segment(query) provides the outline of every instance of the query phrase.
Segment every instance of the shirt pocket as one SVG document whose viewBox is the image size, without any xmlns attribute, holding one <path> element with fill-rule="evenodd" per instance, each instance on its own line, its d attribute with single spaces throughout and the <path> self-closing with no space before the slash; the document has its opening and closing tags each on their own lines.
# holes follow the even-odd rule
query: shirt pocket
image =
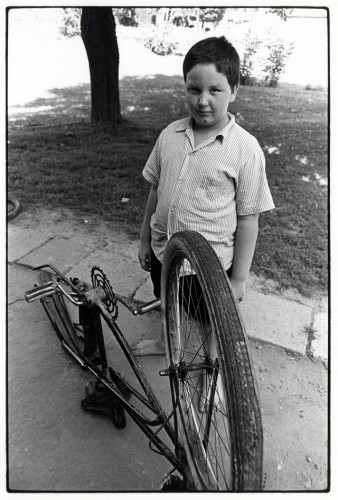
<svg viewBox="0 0 338 500">
<path fill-rule="evenodd" d="M 235 186 L 232 178 L 223 172 L 215 172 L 215 175 L 208 175 L 204 176 L 198 181 L 196 193 L 196 197 L 202 201 L 203 199 L 207 203 L 219 201 L 222 204 L 227 204 L 228 201 L 234 198 L 235 194 Z"/>
<path fill-rule="evenodd" d="M 209 177 L 204 177 L 198 182 L 196 192 L 196 196 L 197 200 L 203 203 L 203 199 L 205 202 L 212 201 L 222 196 L 226 196 L 227 190 L 226 184 L 225 180 L 211 178 Z"/>
</svg>

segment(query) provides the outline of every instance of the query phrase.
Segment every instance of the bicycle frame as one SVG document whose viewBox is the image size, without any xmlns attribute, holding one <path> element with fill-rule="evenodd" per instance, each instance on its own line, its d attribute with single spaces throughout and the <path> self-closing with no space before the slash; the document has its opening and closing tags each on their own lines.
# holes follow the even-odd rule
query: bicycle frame
<svg viewBox="0 0 338 500">
<path fill-rule="evenodd" d="M 101 374 L 108 371 L 103 335 L 98 341 L 103 354 L 102 371 L 87 358 L 78 354 L 74 348 L 67 342 L 63 340 L 62 345 L 65 349 L 83 369 L 87 369 L 111 392 L 142 431 L 150 440 L 150 448 L 153 444 L 160 454 L 164 456 L 183 477 L 187 478 L 187 471 L 185 465 L 185 451 L 179 442 L 177 430 L 175 411 L 173 411 L 175 424 L 173 428 L 170 422 L 172 415 L 168 416 L 162 408 L 135 355 L 117 324 L 103 303 L 105 292 L 100 286 L 93 288 L 83 282 L 80 283 L 87 286 L 87 290 L 81 290 L 51 265 L 42 265 L 35 268 L 35 270 L 50 268 L 58 277 L 59 282 L 53 283 L 52 281 L 26 292 L 25 299 L 30 302 L 40 299 L 52 323 L 53 319 L 49 313 L 46 298 L 52 295 L 65 296 L 74 306 L 95 310 L 105 321 L 109 329 L 116 339 L 135 374 L 145 394 L 146 398 L 134 387 L 114 372 L 119 379 L 136 398 L 156 416 L 152 421 L 125 398 L 120 392 L 113 381 Z M 138 307 L 133 307 L 122 297 L 115 295 L 117 301 L 126 307 L 133 315 L 142 315 L 160 306 L 160 300 L 155 300 Z M 177 374 L 169 368 L 161 371 L 160 376 L 169 376 L 171 388 L 177 384 Z M 166 432 L 175 448 L 175 454 L 171 451 L 158 435 L 163 428 Z M 64 324 L 69 323 L 69 317 L 65 317 L 64 311 L 60 309 L 59 314 Z M 60 284 L 60 279 L 72 288 L 72 292 L 68 293 Z M 174 391 L 171 391 L 173 409 L 177 404 L 174 398 Z M 154 431 L 152 427 L 160 427 Z"/>
</svg>

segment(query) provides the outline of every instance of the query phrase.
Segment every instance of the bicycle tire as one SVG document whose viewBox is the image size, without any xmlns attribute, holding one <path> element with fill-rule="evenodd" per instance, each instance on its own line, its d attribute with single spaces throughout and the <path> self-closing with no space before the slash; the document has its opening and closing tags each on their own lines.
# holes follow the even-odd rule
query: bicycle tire
<svg viewBox="0 0 338 500">
<path fill-rule="evenodd" d="M 199 490 L 257 491 L 262 489 L 263 439 L 262 424 L 258 394 L 251 365 L 244 327 L 235 303 L 229 282 L 215 253 L 208 243 L 200 234 L 193 231 L 184 231 L 174 235 L 168 243 L 163 263 L 161 293 L 163 304 L 163 327 L 168 361 L 171 373 L 175 374 L 172 386 L 178 409 L 176 416 L 180 435 L 186 454 L 193 484 L 189 487 Z M 203 393 L 201 381 L 208 387 Z M 208 320 L 212 328 L 206 330 Z M 184 265 L 187 271 L 184 275 Z"/>
<path fill-rule="evenodd" d="M 8 221 L 13 219 L 19 215 L 22 209 L 22 206 L 20 201 L 16 199 L 13 195 L 9 194 L 7 194 L 7 219 Z"/>
</svg>

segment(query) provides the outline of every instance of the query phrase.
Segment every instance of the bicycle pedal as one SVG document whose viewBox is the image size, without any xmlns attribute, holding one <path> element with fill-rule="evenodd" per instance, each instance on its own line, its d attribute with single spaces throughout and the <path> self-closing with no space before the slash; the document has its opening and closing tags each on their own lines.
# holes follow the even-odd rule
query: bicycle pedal
<svg viewBox="0 0 338 500">
<path fill-rule="evenodd" d="M 172 492 L 187 491 L 185 482 L 175 474 L 168 474 L 164 479 L 159 489 L 163 492 Z"/>
<path fill-rule="evenodd" d="M 101 392 L 101 394 L 96 391 L 94 386 L 94 391 L 92 391 L 92 386 L 87 389 L 89 394 L 81 400 L 81 404 L 82 408 L 86 411 L 91 411 L 104 414 L 110 419 L 116 428 L 121 429 L 126 426 L 126 419 L 124 410 L 120 403 L 115 400 L 113 396 L 110 396 L 105 393 Z M 91 383 L 86 386 L 90 385 Z"/>
<path fill-rule="evenodd" d="M 94 354 L 88 357 L 89 361 L 94 365 L 97 366 L 101 364 L 102 364 L 102 360 L 101 360 L 100 356 L 94 353 Z"/>
<path fill-rule="evenodd" d="M 96 397 L 96 390 L 95 385 L 91 382 L 90 382 L 86 384 L 85 389 L 86 396 L 91 397 Z"/>
</svg>

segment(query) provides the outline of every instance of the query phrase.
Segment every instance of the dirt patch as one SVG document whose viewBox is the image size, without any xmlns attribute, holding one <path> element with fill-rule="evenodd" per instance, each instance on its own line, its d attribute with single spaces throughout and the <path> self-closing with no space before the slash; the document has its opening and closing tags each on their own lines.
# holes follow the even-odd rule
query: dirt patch
<svg viewBox="0 0 338 500">
<path fill-rule="evenodd" d="M 279 347 L 257 342 L 251 342 L 251 351 L 260 394 L 264 430 L 266 486 L 265 490 L 280 491 L 290 491 L 323 490 L 327 487 L 328 439 L 328 403 L 327 399 L 328 375 L 327 369 L 323 363 L 309 360 L 309 358 L 289 353 Z"/>
</svg>

